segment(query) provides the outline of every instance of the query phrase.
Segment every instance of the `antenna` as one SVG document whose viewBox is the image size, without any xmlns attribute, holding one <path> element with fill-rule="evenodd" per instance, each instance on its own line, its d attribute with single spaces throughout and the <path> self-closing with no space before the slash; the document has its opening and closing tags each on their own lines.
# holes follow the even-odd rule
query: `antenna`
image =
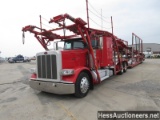
<svg viewBox="0 0 160 120">
<path fill-rule="evenodd" d="M 88 5 L 88 0 L 86 0 L 86 5 L 87 17 L 88 29 L 89 27 L 89 18 Z"/>
</svg>

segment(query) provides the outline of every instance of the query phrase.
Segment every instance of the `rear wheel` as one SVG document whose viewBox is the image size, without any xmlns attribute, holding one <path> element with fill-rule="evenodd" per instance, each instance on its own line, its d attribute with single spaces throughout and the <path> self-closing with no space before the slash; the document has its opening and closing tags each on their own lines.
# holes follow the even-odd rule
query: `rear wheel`
<svg viewBox="0 0 160 120">
<path fill-rule="evenodd" d="M 87 73 L 83 72 L 81 73 L 80 73 L 77 79 L 75 86 L 75 96 L 81 98 L 85 97 L 88 93 L 89 92 L 90 84 L 90 79 Z"/>
</svg>

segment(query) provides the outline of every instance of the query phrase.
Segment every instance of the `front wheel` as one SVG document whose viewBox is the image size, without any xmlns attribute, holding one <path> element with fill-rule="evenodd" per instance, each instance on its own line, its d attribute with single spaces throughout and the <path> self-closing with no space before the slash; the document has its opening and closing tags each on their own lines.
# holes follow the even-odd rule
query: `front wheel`
<svg viewBox="0 0 160 120">
<path fill-rule="evenodd" d="M 90 84 L 90 79 L 87 73 L 83 72 L 81 73 L 80 73 L 77 79 L 75 86 L 75 96 L 81 98 L 85 97 L 88 93 L 89 92 Z"/>
</svg>

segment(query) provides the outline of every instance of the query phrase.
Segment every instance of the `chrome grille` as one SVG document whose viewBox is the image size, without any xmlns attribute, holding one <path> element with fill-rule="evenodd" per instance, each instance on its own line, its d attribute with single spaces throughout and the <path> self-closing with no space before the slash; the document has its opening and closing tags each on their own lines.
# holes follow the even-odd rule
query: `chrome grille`
<svg viewBox="0 0 160 120">
<path fill-rule="evenodd" d="M 37 66 L 38 78 L 54 79 L 57 79 L 57 68 L 56 55 L 40 55 L 42 56 L 37 56 Z"/>
</svg>

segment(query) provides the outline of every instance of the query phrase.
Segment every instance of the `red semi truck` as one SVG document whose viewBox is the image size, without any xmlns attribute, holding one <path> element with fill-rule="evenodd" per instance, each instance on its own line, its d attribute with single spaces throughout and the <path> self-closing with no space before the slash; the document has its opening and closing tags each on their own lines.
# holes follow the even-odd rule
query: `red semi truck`
<svg viewBox="0 0 160 120">
<path fill-rule="evenodd" d="M 40 27 L 33 26 L 29 25 L 22 28 L 24 38 L 24 32 L 28 31 L 34 34 L 37 39 L 46 51 L 42 52 L 36 54 L 36 69 L 31 69 L 33 74 L 31 76 L 29 83 L 31 88 L 43 91 L 58 94 L 74 94 L 78 97 L 85 97 L 88 93 L 90 89 L 93 89 L 95 84 L 99 84 L 104 80 L 114 75 L 121 74 L 127 71 L 127 67 L 133 67 L 132 65 L 137 61 L 136 65 L 140 63 L 144 60 L 139 58 L 135 60 L 136 55 L 141 58 L 143 57 L 142 52 L 142 48 L 140 52 L 137 48 L 134 52 L 134 46 L 129 47 L 127 41 L 122 40 L 115 36 L 110 32 L 86 27 L 87 23 L 80 18 L 74 18 L 67 14 L 59 15 L 51 19 L 48 23 L 55 23 L 59 25 L 59 27 L 53 29 L 47 30 Z M 49 42 L 54 42 L 54 50 L 49 50 L 48 46 Z M 72 21 L 71 25 L 66 25 L 65 19 Z M 61 30 L 63 34 L 61 35 L 56 32 Z M 141 42 L 139 46 L 140 49 L 143 43 Z M 67 29 L 71 33 L 66 34 Z M 137 35 L 136 38 L 140 39 Z M 135 34 L 132 35 L 135 37 Z"/>
</svg>

